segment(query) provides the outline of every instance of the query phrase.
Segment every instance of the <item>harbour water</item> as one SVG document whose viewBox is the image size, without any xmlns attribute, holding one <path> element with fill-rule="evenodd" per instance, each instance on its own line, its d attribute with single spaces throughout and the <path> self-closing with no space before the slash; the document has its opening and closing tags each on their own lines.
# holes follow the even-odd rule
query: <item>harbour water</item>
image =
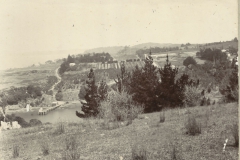
<svg viewBox="0 0 240 160">
<path fill-rule="evenodd" d="M 28 111 L 30 112 L 21 112 L 13 113 L 17 116 L 19 116 L 23 118 L 28 122 L 32 119 L 37 119 L 44 123 L 50 122 L 51 123 L 55 123 L 63 121 L 74 122 L 78 122 L 82 119 L 76 116 L 76 111 L 81 111 L 81 104 L 79 103 L 75 103 L 77 104 L 65 104 L 65 105 L 47 113 L 46 115 L 38 115 L 38 110 L 33 110 L 35 109 Z"/>
</svg>

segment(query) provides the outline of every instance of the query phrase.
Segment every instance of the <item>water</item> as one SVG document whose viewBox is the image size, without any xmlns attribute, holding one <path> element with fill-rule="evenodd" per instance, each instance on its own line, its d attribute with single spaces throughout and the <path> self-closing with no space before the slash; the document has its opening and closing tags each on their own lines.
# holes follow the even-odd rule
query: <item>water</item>
<svg viewBox="0 0 240 160">
<path fill-rule="evenodd" d="M 78 122 L 82 120 L 82 119 L 76 116 L 76 111 L 81 111 L 81 104 L 79 103 L 75 104 L 68 104 L 62 107 L 56 109 L 47 113 L 46 115 L 38 115 L 38 110 L 34 110 L 29 112 L 19 112 L 14 114 L 17 116 L 19 116 L 23 118 L 28 122 L 32 119 L 37 119 L 41 121 L 43 123 L 49 122 L 51 123 L 55 123 L 63 121 L 74 122 Z"/>
</svg>

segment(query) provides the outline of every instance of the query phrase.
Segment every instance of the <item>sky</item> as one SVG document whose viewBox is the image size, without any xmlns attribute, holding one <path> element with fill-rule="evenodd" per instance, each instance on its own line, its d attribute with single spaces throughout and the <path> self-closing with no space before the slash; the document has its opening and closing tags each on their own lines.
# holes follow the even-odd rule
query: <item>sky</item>
<svg viewBox="0 0 240 160">
<path fill-rule="evenodd" d="M 134 45 L 147 42 L 162 43 L 199 43 L 216 42 L 230 40 L 238 36 L 238 7 L 237 0 L 145 0 L 85 0 L 9 0 L 0 0 L 0 70 L 8 68 L 24 66 L 39 62 L 42 63 L 52 57 L 53 59 L 66 57 L 69 54 L 74 54 L 83 52 L 84 50 L 98 47 Z"/>
</svg>

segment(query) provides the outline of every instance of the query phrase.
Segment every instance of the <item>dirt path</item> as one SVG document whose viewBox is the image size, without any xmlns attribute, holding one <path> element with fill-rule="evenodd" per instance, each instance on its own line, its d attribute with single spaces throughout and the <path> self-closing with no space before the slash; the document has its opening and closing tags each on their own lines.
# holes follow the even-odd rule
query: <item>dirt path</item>
<svg viewBox="0 0 240 160">
<path fill-rule="evenodd" d="M 58 71 L 60 67 L 58 67 L 55 71 L 55 76 L 56 76 L 58 80 L 49 90 L 49 91 L 52 90 L 53 91 L 56 85 L 61 82 L 61 78 L 58 73 Z"/>
</svg>

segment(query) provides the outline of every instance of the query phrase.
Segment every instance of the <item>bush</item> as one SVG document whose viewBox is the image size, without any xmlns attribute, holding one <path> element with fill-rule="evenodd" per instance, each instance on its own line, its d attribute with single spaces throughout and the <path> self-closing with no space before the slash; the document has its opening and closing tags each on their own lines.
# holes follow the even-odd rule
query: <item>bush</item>
<svg viewBox="0 0 240 160">
<path fill-rule="evenodd" d="M 65 138 L 66 150 L 63 152 L 62 157 L 63 160 L 79 160 L 80 158 L 80 154 L 78 150 L 78 145 L 76 137 L 72 135 L 73 136 L 68 136 Z"/>
<path fill-rule="evenodd" d="M 53 91 L 51 90 L 50 90 L 46 91 L 47 96 L 48 95 L 52 95 L 51 96 L 53 95 Z"/>
<path fill-rule="evenodd" d="M 55 97 L 57 101 L 61 101 L 63 99 L 63 95 L 62 92 L 58 92 L 55 96 Z"/>
<path fill-rule="evenodd" d="M 110 121 L 119 121 L 132 120 L 136 118 L 137 116 L 143 112 L 143 107 L 134 105 L 132 100 L 132 96 L 127 93 L 126 91 L 122 90 L 122 92 L 118 92 L 113 90 L 112 91 L 108 93 L 108 95 L 107 100 L 101 102 L 99 108 L 99 116 Z"/>
<path fill-rule="evenodd" d="M 187 57 L 183 62 L 183 65 L 188 67 L 190 64 L 195 65 L 198 63 L 195 61 L 196 60 L 192 58 L 194 57 L 189 57 L 191 56 Z"/>
<path fill-rule="evenodd" d="M 132 149 L 132 160 L 147 160 L 147 153 L 145 149 L 143 148 L 137 149 L 137 146 L 133 146 Z"/>
<path fill-rule="evenodd" d="M 187 129 L 186 134 L 193 135 L 193 136 L 197 134 L 200 134 L 201 132 L 201 124 L 199 123 L 197 123 L 195 116 L 196 115 L 188 115 L 187 121 L 186 121 L 185 125 L 186 131 Z"/>
<path fill-rule="evenodd" d="M 65 138 L 66 150 L 76 150 L 78 147 L 77 141 L 75 136 L 68 136 Z"/>
<path fill-rule="evenodd" d="M 55 130 L 54 134 L 61 134 L 65 133 L 65 124 L 64 126 L 63 122 L 60 122 L 57 126 L 56 130 Z"/>
<path fill-rule="evenodd" d="M 162 123 L 165 122 L 165 112 L 163 111 L 164 112 L 160 112 L 160 121 L 158 122 Z"/>
<path fill-rule="evenodd" d="M 196 106 L 200 105 L 202 95 L 201 94 L 202 91 L 201 90 L 199 86 L 185 86 L 184 95 L 184 100 L 183 100 L 185 105 L 190 106 L 188 107 Z"/>
<path fill-rule="evenodd" d="M 46 140 L 42 141 L 41 142 L 41 149 L 44 156 L 49 154 L 50 151 L 48 141 Z"/>
<path fill-rule="evenodd" d="M 15 145 L 13 147 L 13 158 L 15 158 L 19 157 L 19 146 Z"/>
<path fill-rule="evenodd" d="M 235 141 L 234 145 L 235 147 L 239 147 L 239 133 L 238 135 L 239 131 L 239 128 L 238 123 L 234 123 L 232 126 L 231 130 L 232 136 L 233 136 Z"/>
<path fill-rule="evenodd" d="M 42 125 L 42 122 L 40 120 L 36 119 L 31 119 L 29 123 L 32 127 L 33 126 Z"/>
<path fill-rule="evenodd" d="M 21 127 L 26 128 L 24 127 L 28 127 L 31 125 L 22 118 L 17 116 L 13 118 L 13 121 L 17 121 L 20 126 L 21 124 Z"/>
<path fill-rule="evenodd" d="M 238 81 L 238 70 L 237 68 L 233 70 L 232 71 L 232 72 L 230 76 L 229 77 L 229 81 L 227 86 L 225 87 L 227 88 L 221 88 L 220 91 L 223 96 L 224 94 L 223 100 L 227 102 L 234 102 L 238 101 L 238 94 L 239 96 L 238 89 L 239 88 Z"/>
<path fill-rule="evenodd" d="M 182 160 L 182 156 L 180 155 L 182 155 L 180 151 L 177 149 L 176 145 L 172 145 L 171 158 L 171 160 Z"/>
</svg>

